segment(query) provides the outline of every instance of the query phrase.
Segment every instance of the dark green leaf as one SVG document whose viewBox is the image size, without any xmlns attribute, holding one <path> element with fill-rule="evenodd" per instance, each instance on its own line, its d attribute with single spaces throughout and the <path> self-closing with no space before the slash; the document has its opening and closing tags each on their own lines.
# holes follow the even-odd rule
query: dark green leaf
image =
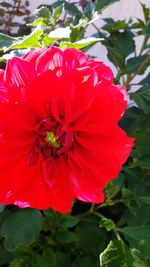
<svg viewBox="0 0 150 267">
<path fill-rule="evenodd" d="M 150 111 L 150 89 L 149 85 L 146 85 L 144 86 L 134 93 L 131 93 L 130 95 L 131 99 L 133 99 L 136 103 L 145 113 L 146 114 L 148 114 Z"/>
<path fill-rule="evenodd" d="M 141 200 L 145 203 L 149 205 L 150 205 L 150 196 L 143 196 L 145 197 L 140 197 Z"/>
<path fill-rule="evenodd" d="M 75 226 L 80 221 L 77 219 L 78 218 L 70 215 L 61 215 L 60 219 L 59 220 L 59 226 L 67 228 L 71 228 Z"/>
<path fill-rule="evenodd" d="M 99 227 L 99 223 L 95 222 L 82 221 L 77 225 L 76 230 L 76 234 L 78 238 L 77 243 L 78 241 L 78 246 L 80 249 L 85 248 L 83 249 L 89 253 L 96 254 L 100 252 L 98 251 L 103 251 L 104 247 L 105 249 L 106 239 L 106 231 L 103 229 Z"/>
<path fill-rule="evenodd" d="M 120 0 L 96 0 L 96 10 L 99 11 L 103 10 L 103 9 L 112 4 L 119 1 Z"/>
<path fill-rule="evenodd" d="M 5 207 L 5 206 L 0 204 L 0 212 L 4 212 L 3 211 Z"/>
<path fill-rule="evenodd" d="M 145 22 L 147 22 L 150 18 L 150 8 L 146 7 L 146 5 L 142 3 L 140 3 L 142 7 L 144 15 Z"/>
<path fill-rule="evenodd" d="M 150 225 L 139 225 L 141 226 L 129 227 L 125 227 L 121 229 L 120 229 L 123 233 L 125 238 L 129 243 L 131 247 L 131 248 L 135 248 L 139 250 L 141 253 L 147 257 L 149 257 L 150 253 Z"/>
<path fill-rule="evenodd" d="M 55 236 L 57 241 L 61 243 L 70 243 L 75 241 L 76 239 L 76 235 L 72 232 L 65 228 L 61 228 L 56 232 L 56 236 Z"/>
<path fill-rule="evenodd" d="M 125 71 L 126 69 L 126 64 L 125 60 L 127 56 L 134 52 L 135 48 L 135 44 L 133 39 L 133 35 L 130 30 L 126 30 L 123 32 L 114 32 L 104 41 L 101 42 L 107 47 L 108 53 L 108 58 L 117 66 L 119 66 L 122 71 Z"/>
<path fill-rule="evenodd" d="M 1 2 L 1 6 L 4 7 L 8 8 L 13 6 L 11 5 L 13 4 L 11 4 L 7 2 Z"/>
<path fill-rule="evenodd" d="M 37 210 L 33 209 L 24 209 L 18 211 L 14 213 L 10 213 L 4 221 L 1 228 L 1 235 L 5 237 L 5 240 L 4 244 L 7 250 L 13 250 L 17 248 L 18 246 L 23 245 L 29 246 L 31 244 L 37 239 L 42 227 L 42 217 L 41 213 Z"/>
<path fill-rule="evenodd" d="M 145 55 L 141 56 L 133 57 L 127 60 L 127 73 L 130 74 L 136 72 L 139 67 L 139 65 L 140 67 L 142 63 L 146 61 L 147 58 L 147 55 Z M 138 73 L 138 75 L 139 75 L 143 74 L 149 65 L 150 64 L 150 60 L 147 60 L 147 62 L 146 62 Z"/>
<path fill-rule="evenodd" d="M 44 6 L 40 7 L 40 8 L 36 10 L 36 13 L 37 17 L 41 17 L 45 19 L 49 19 L 50 17 L 50 13 L 49 9 L 45 6 Z"/>
<path fill-rule="evenodd" d="M 59 252 L 57 253 L 56 254 L 56 266 L 54 267 L 71 267 L 71 263 L 69 255 L 68 255 L 65 253 L 66 254 Z"/>
<path fill-rule="evenodd" d="M 54 252 L 50 249 L 47 249 L 43 251 L 42 255 L 37 255 L 33 258 L 32 263 L 32 267 L 55 267 L 56 265 L 56 256 Z"/>
<path fill-rule="evenodd" d="M 3 245 L 0 245 L 0 266 L 4 264 L 9 263 L 12 259 L 12 255 L 1 246 Z"/>
<path fill-rule="evenodd" d="M 6 48 L 12 44 L 13 42 L 18 41 L 18 38 L 16 38 L 6 35 L 2 33 L 0 33 L 0 50 L 2 48 Z"/>
<path fill-rule="evenodd" d="M 125 20 L 121 21 L 115 21 L 111 18 L 108 18 L 104 19 L 104 20 L 106 24 L 103 26 L 103 29 L 109 32 L 110 33 L 111 33 L 121 30 L 125 30 L 126 26 L 126 24 Z"/>
<path fill-rule="evenodd" d="M 96 267 L 97 265 L 96 259 L 94 257 L 88 256 L 84 256 L 86 257 L 82 257 L 78 259 L 75 263 L 74 265 L 73 263 L 73 267 Z"/>
</svg>

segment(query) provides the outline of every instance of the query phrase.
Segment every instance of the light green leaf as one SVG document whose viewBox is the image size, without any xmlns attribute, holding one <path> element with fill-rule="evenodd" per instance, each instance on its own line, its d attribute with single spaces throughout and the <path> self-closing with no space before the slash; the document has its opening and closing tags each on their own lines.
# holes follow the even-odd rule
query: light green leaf
<svg viewBox="0 0 150 267">
<path fill-rule="evenodd" d="M 60 45 L 61 49 L 63 47 L 70 47 L 78 49 L 81 49 L 88 46 L 93 44 L 102 40 L 101 38 L 89 37 L 90 38 L 86 38 L 79 41 L 73 43 L 69 42 L 61 42 Z"/>
<path fill-rule="evenodd" d="M 40 37 L 43 33 L 43 30 L 38 28 L 36 28 L 30 35 L 26 36 L 22 40 L 18 42 L 14 42 L 11 46 L 9 46 L 7 50 L 17 49 L 28 48 L 33 48 L 35 47 L 40 48 L 41 46 L 40 42 L 39 41 Z"/>
<path fill-rule="evenodd" d="M 133 259 L 129 249 L 123 242 L 118 240 L 113 240 L 115 241 L 110 241 L 110 242 L 106 249 L 101 253 L 100 258 L 100 266 L 103 267 L 133 267 Z"/>
<path fill-rule="evenodd" d="M 31 244 L 37 239 L 42 227 L 42 217 L 41 213 L 37 210 L 33 209 L 20 209 L 20 210 L 14 213 L 10 213 L 4 221 L 1 228 L 1 233 L 0 231 L 1 236 L 5 237 L 4 245 L 7 250 L 13 250 L 17 248 L 18 246 L 23 245 L 29 246 Z"/>
</svg>

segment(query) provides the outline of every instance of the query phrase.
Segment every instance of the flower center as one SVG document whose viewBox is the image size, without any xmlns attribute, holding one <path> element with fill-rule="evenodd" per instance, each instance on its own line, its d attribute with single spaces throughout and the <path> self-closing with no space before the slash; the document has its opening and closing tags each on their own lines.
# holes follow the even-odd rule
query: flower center
<svg viewBox="0 0 150 267">
<path fill-rule="evenodd" d="M 37 123 L 35 127 L 36 136 L 34 144 L 32 148 L 32 150 L 28 158 L 28 164 L 31 165 L 35 164 L 37 160 L 39 155 L 42 154 L 44 160 L 48 160 L 52 158 L 52 157 L 56 159 L 57 158 L 65 154 L 72 148 L 73 144 L 73 133 L 70 131 L 64 130 L 64 127 L 58 122 L 53 119 L 48 118 L 42 120 L 38 122 Z"/>
<path fill-rule="evenodd" d="M 53 132 L 47 132 L 47 134 L 45 138 L 45 141 L 49 143 L 52 147 L 56 148 L 60 148 L 61 146 L 61 144 L 56 140 L 58 139 L 54 134 Z"/>
</svg>

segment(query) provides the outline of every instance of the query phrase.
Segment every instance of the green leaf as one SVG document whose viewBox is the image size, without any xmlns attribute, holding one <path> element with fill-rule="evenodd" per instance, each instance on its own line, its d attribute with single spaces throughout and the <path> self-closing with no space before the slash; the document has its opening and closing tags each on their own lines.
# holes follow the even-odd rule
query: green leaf
<svg viewBox="0 0 150 267">
<path fill-rule="evenodd" d="M 72 232 L 67 229 L 63 228 L 60 228 L 56 233 L 55 237 L 58 242 L 63 243 L 70 243 L 75 241 L 76 239 L 76 235 Z"/>
<path fill-rule="evenodd" d="M 139 225 L 141 226 L 129 227 L 125 227 L 120 229 L 120 231 L 122 231 L 126 240 L 128 241 L 131 247 L 131 248 L 135 248 L 139 250 L 144 256 L 149 257 L 150 253 L 150 225 Z"/>
<path fill-rule="evenodd" d="M 86 38 L 79 41 L 73 43 L 69 42 L 61 42 L 60 45 L 61 49 L 63 47 L 72 47 L 77 49 L 81 49 L 88 46 L 93 44 L 102 40 L 101 38 L 89 37 L 90 38 Z"/>
<path fill-rule="evenodd" d="M 148 267 L 149 265 L 145 258 L 139 251 L 135 249 L 131 249 L 131 254 L 133 258 L 133 267 Z"/>
<path fill-rule="evenodd" d="M 50 10 L 45 6 L 41 6 L 40 8 L 36 10 L 36 15 L 38 18 L 41 17 L 45 19 L 50 19 Z"/>
<path fill-rule="evenodd" d="M 139 56 L 135 57 L 135 56 L 127 60 L 127 70 L 126 70 L 128 74 L 130 74 L 136 72 L 136 71 L 143 62 L 147 59 L 147 55 L 142 55 L 144 56 Z M 139 75 L 143 74 L 149 65 L 150 63 L 150 59 L 148 62 L 148 59 L 146 63 L 143 67 L 139 73 L 138 71 L 138 75 Z"/>
<path fill-rule="evenodd" d="M 105 227 L 107 231 L 111 231 L 113 228 L 115 224 L 114 223 L 111 219 L 108 219 L 104 217 L 104 218 L 101 219 L 100 225 Z"/>
<path fill-rule="evenodd" d="M 121 30 L 125 30 L 126 26 L 126 24 L 125 20 L 121 21 L 115 21 L 111 18 L 107 18 L 103 20 L 105 21 L 106 24 L 102 27 L 102 28 L 110 33 L 111 33 Z"/>
<path fill-rule="evenodd" d="M 100 258 L 100 266 L 103 267 L 133 267 L 133 259 L 129 249 L 123 242 L 118 240 L 113 240 L 115 241 L 110 241 L 110 242 L 106 249 L 101 253 Z"/>
<path fill-rule="evenodd" d="M 127 29 L 123 32 L 115 32 L 110 35 L 105 41 L 102 41 L 102 42 L 106 47 L 108 51 L 108 58 L 117 66 L 119 66 L 122 71 L 125 71 L 126 69 L 126 64 L 125 60 L 127 56 L 134 52 L 135 48 L 135 43 L 133 39 L 133 33 Z"/>
<path fill-rule="evenodd" d="M 146 23 L 150 18 L 150 8 L 146 7 L 147 6 L 142 3 L 140 3 L 142 7 L 145 21 Z"/>
<path fill-rule="evenodd" d="M 70 256 L 65 253 L 66 254 L 59 252 L 57 252 L 56 255 L 56 266 L 54 267 L 71 267 L 71 265 Z"/>
<path fill-rule="evenodd" d="M 130 98 L 134 100 L 138 106 L 140 108 L 146 113 L 144 114 L 148 114 L 150 111 L 150 89 L 149 85 L 146 85 L 142 87 L 137 91 L 133 93 L 130 93 Z"/>
<path fill-rule="evenodd" d="M 28 246 L 34 242 L 38 237 L 42 227 L 42 217 L 41 213 L 37 210 L 33 209 L 21 209 L 16 212 L 12 213 L 10 213 L 4 221 L 1 228 L 1 236 L 4 236 L 5 238 L 4 244 L 6 249 L 9 250 L 13 250 L 20 246 L 20 245 L 24 245 Z"/>
<path fill-rule="evenodd" d="M 140 197 L 141 200 L 145 203 L 149 205 L 150 205 L 150 196 L 143 196 L 145 197 Z"/>
<path fill-rule="evenodd" d="M 16 41 L 17 43 L 18 39 L 19 38 L 16 38 L 6 35 L 2 33 L 0 33 L 0 50 L 4 48 L 5 48 L 9 47 L 12 43 Z"/>
<path fill-rule="evenodd" d="M 42 255 L 37 255 L 33 258 L 32 263 L 32 267 L 55 267 L 56 265 L 56 256 L 54 252 L 50 249 L 47 249 L 43 251 Z"/>
<path fill-rule="evenodd" d="M 103 251 L 105 247 L 106 243 L 106 231 L 103 229 L 99 227 L 99 221 L 91 221 L 91 222 L 87 220 L 88 221 L 81 221 L 77 226 L 75 232 L 78 238 L 77 241 L 77 245 L 79 248 L 80 249 L 84 249 L 88 253 L 96 255 L 100 252 L 98 251 Z"/>
<path fill-rule="evenodd" d="M 3 212 L 5 207 L 5 206 L 0 204 L 0 212 Z"/>
<path fill-rule="evenodd" d="M 63 5 L 60 5 L 56 7 L 53 11 L 53 18 L 55 22 L 56 23 L 63 10 Z"/>
<path fill-rule="evenodd" d="M 95 258 L 90 256 L 84 256 L 86 257 L 81 257 L 77 260 L 73 266 L 74 267 L 96 267 L 97 266 L 97 262 Z"/>
<path fill-rule="evenodd" d="M 59 220 L 59 225 L 60 227 L 71 228 L 78 224 L 79 221 L 78 218 L 70 215 L 61 215 L 60 219 Z"/>
<path fill-rule="evenodd" d="M 140 81 L 140 84 L 150 84 L 150 72 L 147 76 L 147 77 Z"/>
<path fill-rule="evenodd" d="M 99 11 L 103 10 L 105 8 L 110 5 L 111 5 L 116 2 L 121 1 L 119 0 L 96 0 L 96 10 Z"/>
<path fill-rule="evenodd" d="M 141 160 L 140 161 L 140 167 L 142 167 L 144 169 L 150 169 L 150 157 L 146 157 Z"/>
<path fill-rule="evenodd" d="M 67 10 L 70 14 L 79 18 L 83 17 L 82 16 L 82 13 L 80 11 L 77 7 L 77 6 L 72 3 L 70 3 L 66 1 L 62 1 L 63 4 L 64 2 L 64 6 L 65 10 Z"/>
<path fill-rule="evenodd" d="M 3 245 L 0 245 L 0 266 L 10 262 L 12 259 L 12 255 L 1 246 Z"/>
<path fill-rule="evenodd" d="M 36 48 L 34 47 L 40 48 L 41 46 L 40 41 L 39 43 L 41 35 L 43 34 L 43 30 L 38 28 L 36 28 L 31 34 L 27 36 L 22 40 L 18 42 L 14 42 L 11 46 L 8 47 L 7 51 L 10 50 L 15 49 L 30 48 Z"/>
</svg>

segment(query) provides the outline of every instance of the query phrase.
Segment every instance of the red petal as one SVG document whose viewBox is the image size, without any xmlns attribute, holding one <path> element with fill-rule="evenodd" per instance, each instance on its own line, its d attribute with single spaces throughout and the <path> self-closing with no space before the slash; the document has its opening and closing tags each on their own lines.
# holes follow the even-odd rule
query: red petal
<svg viewBox="0 0 150 267">
<path fill-rule="evenodd" d="M 45 177 L 49 187 L 51 199 L 50 203 L 50 207 L 62 213 L 66 213 L 69 212 L 72 206 L 72 204 L 74 196 L 73 189 L 70 178 L 69 174 L 69 170 L 67 165 L 64 159 L 62 158 L 60 158 L 54 162 L 54 169 L 52 173 L 51 168 L 49 169 L 48 163 L 45 162 L 43 166 L 45 168 L 47 168 L 47 178 Z"/>
<path fill-rule="evenodd" d="M 33 65 L 27 61 L 23 59 L 15 57 L 8 61 L 4 75 L 4 83 L 7 88 L 11 98 L 17 101 L 18 97 L 20 100 L 20 96 L 23 90 L 23 88 L 27 86 L 36 76 Z"/>
<path fill-rule="evenodd" d="M 6 87 L 4 86 L 4 82 L 3 77 L 4 79 L 4 71 L 0 69 L 0 101 L 1 103 L 5 103 L 8 102 L 8 95 Z"/>
<path fill-rule="evenodd" d="M 46 49 L 47 48 L 42 48 L 40 49 L 32 50 L 30 51 L 22 57 L 23 59 L 30 62 L 31 62 L 34 66 L 37 59 Z"/>
<path fill-rule="evenodd" d="M 36 69 L 37 73 L 42 73 L 49 70 L 54 70 L 59 68 L 63 66 L 63 54 L 62 50 L 56 47 L 51 47 L 48 49 L 39 56 L 36 62 Z"/>
<path fill-rule="evenodd" d="M 88 168 L 84 168 L 84 166 L 79 167 L 78 163 L 77 162 L 77 166 L 75 161 L 70 159 L 69 161 L 71 176 L 72 182 L 74 187 L 75 197 L 80 200 L 87 202 L 99 203 L 104 201 L 104 195 L 102 191 L 103 187 L 102 186 L 101 180 L 93 175 L 93 174 Z"/>
</svg>

